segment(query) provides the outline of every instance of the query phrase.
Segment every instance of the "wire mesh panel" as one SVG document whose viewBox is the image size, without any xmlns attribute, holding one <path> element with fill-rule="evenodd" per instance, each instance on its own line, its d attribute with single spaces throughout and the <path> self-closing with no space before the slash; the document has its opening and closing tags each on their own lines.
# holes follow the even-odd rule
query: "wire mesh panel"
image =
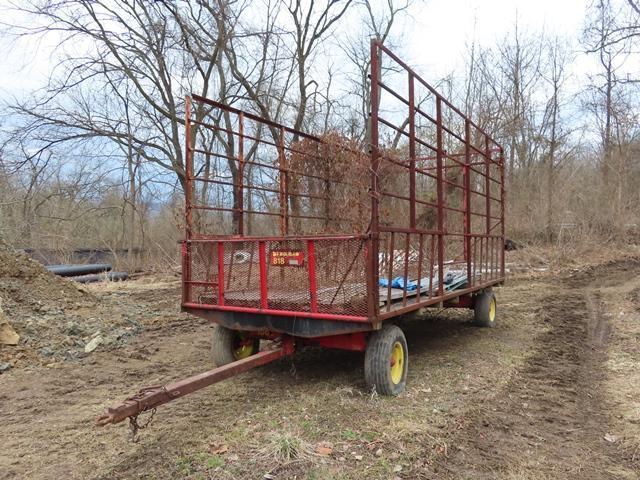
<svg viewBox="0 0 640 480">
<path fill-rule="evenodd" d="M 206 306 L 237 307 L 273 312 L 303 312 L 364 317 L 368 316 L 367 303 L 366 253 L 367 238 L 332 238 L 304 238 L 270 239 L 241 241 L 203 240 L 188 242 L 190 280 L 184 281 L 188 287 L 189 295 L 184 302 Z"/>
<path fill-rule="evenodd" d="M 365 252 L 368 243 L 364 238 L 344 241 L 321 240 L 315 243 L 315 270 L 316 274 L 318 311 L 324 313 L 338 313 L 362 316 L 367 316 L 367 285 Z"/>
</svg>

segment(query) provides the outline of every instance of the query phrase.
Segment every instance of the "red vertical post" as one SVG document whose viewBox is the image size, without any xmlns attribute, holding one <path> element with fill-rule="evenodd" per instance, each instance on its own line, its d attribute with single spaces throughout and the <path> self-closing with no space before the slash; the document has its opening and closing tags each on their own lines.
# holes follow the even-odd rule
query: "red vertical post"
<svg viewBox="0 0 640 480">
<path fill-rule="evenodd" d="M 407 300 L 407 293 L 408 289 L 407 284 L 409 280 L 408 275 L 409 259 L 410 237 L 410 233 L 405 233 L 405 239 L 404 260 L 403 279 L 404 283 L 403 298 L 403 306 L 406 306 Z"/>
<path fill-rule="evenodd" d="M 217 251 L 218 281 L 217 285 L 218 301 L 218 305 L 224 305 L 224 243 L 218 240 L 217 245 Z"/>
<path fill-rule="evenodd" d="M 243 194 L 244 172 L 244 114 L 241 110 L 239 114 L 239 123 L 238 167 L 238 201 L 239 215 L 238 234 L 243 237 L 244 231 L 244 201 Z"/>
<path fill-rule="evenodd" d="M 483 253 L 484 247 L 483 242 L 485 238 L 484 236 L 480 236 L 479 239 L 480 243 L 479 248 L 479 254 L 480 272 L 481 282 L 485 282 L 486 272 L 484 257 Z"/>
<path fill-rule="evenodd" d="M 487 250 L 485 260 L 487 263 L 487 270 L 490 266 L 489 255 L 490 242 L 488 237 L 491 233 L 491 159 L 491 154 L 489 146 L 489 138 L 485 133 L 484 137 L 485 141 L 485 172 L 486 176 L 485 181 L 486 222 L 486 231 L 487 239 L 486 246 Z"/>
<path fill-rule="evenodd" d="M 435 238 L 433 234 L 430 237 L 430 259 L 429 282 L 429 297 L 433 297 L 433 274 L 434 268 L 435 246 Z"/>
<path fill-rule="evenodd" d="M 416 229 L 416 168 L 415 115 L 415 105 L 414 78 L 412 72 L 408 71 L 409 121 L 409 143 L 410 177 L 409 188 L 410 204 L 409 213 L 410 217 L 409 222 L 410 229 Z"/>
<path fill-rule="evenodd" d="M 388 273 L 387 278 L 388 282 L 387 289 L 387 297 L 386 308 L 389 312 L 391 308 L 391 292 L 392 286 L 391 284 L 393 279 L 394 253 L 395 248 L 394 243 L 394 232 L 391 232 L 389 237 L 388 254 Z"/>
<path fill-rule="evenodd" d="M 378 41 L 372 38 L 371 45 L 371 80 L 370 85 L 371 91 L 370 95 L 371 103 L 369 137 L 371 161 L 371 181 L 370 185 L 371 205 L 371 225 L 370 230 L 371 246 L 368 267 L 368 312 L 370 317 L 377 318 L 379 307 L 379 215 L 378 207 L 379 203 L 379 188 L 377 178 L 379 167 L 378 120 L 379 98 L 379 81 L 380 67 Z"/>
<path fill-rule="evenodd" d="M 285 235 L 288 234 L 288 216 L 287 181 L 286 160 L 284 148 L 284 127 L 280 127 L 280 133 L 278 145 L 279 171 L 279 192 L 280 214 L 280 227 L 281 235 Z"/>
<path fill-rule="evenodd" d="M 501 211 L 500 215 L 501 219 L 501 243 L 500 247 L 501 255 L 501 276 L 504 276 L 505 272 L 505 251 L 504 247 L 505 239 L 505 208 L 506 194 L 505 179 L 504 156 L 503 148 L 501 146 L 499 150 L 500 166 L 500 177 L 501 183 L 500 187 L 501 191 Z"/>
<path fill-rule="evenodd" d="M 494 252 L 495 254 L 494 247 L 494 239 L 492 236 L 488 237 L 488 260 L 490 273 L 488 278 L 493 279 L 494 277 Z"/>
<path fill-rule="evenodd" d="M 474 261 L 472 269 L 472 277 L 475 279 L 477 271 L 478 261 L 478 256 L 477 251 L 478 241 L 479 237 L 475 237 L 473 243 L 473 251 L 472 256 L 474 260 Z"/>
<path fill-rule="evenodd" d="M 419 244 L 418 267 L 417 274 L 418 282 L 416 296 L 417 299 L 419 300 L 421 293 L 422 281 L 421 283 L 422 271 L 423 255 L 424 241 L 424 237 L 422 233 L 419 233 Z"/>
<path fill-rule="evenodd" d="M 471 265 L 472 261 L 471 250 L 471 194 L 470 181 L 471 171 L 470 167 L 471 159 L 471 150 L 470 123 L 469 119 L 465 119 L 465 164 L 463 169 L 464 197 L 464 251 L 467 264 L 467 283 L 469 287 L 473 286 L 474 280 L 471 275 Z"/>
<path fill-rule="evenodd" d="M 227 289 L 230 289 L 231 284 L 234 261 L 236 246 L 235 242 L 231 242 L 230 247 L 231 245 L 231 251 L 229 257 L 230 258 L 229 263 L 229 269 L 227 279 Z"/>
<path fill-rule="evenodd" d="M 189 284 L 187 283 L 190 279 L 187 273 L 188 267 L 187 244 L 186 240 L 181 243 L 182 274 L 182 303 L 186 303 L 190 302 L 190 293 L 188 289 Z"/>
<path fill-rule="evenodd" d="M 185 229 L 186 227 L 185 235 L 187 240 L 191 239 L 192 229 L 192 213 L 191 209 L 193 193 L 192 190 L 192 174 L 193 170 L 192 159 L 192 150 L 191 125 L 190 121 L 191 111 L 191 98 L 188 96 L 185 97 L 185 160 L 184 165 L 185 185 L 186 189 L 185 194 Z"/>
<path fill-rule="evenodd" d="M 266 245 L 264 241 L 260 241 L 258 245 L 259 251 L 259 263 L 260 285 L 260 291 L 261 309 L 268 309 L 268 298 L 267 275 L 266 248 Z"/>
<path fill-rule="evenodd" d="M 491 253 L 492 276 L 491 274 L 492 279 L 497 277 L 498 275 L 497 266 L 498 268 L 499 253 L 497 250 L 497 240 L 499 240 L 495 237 L 492 237 L 492 255 Z"/>
<path fill-rule="evenodd" d="M 442 100 L 440 96 L 436 96 L 436 140 L 437 145 L 436 158 L 437 180 L 437 218 L 438 240 L 438 294 L 442 295 L 444 291 L 444 208 L 443 169 L 443 139 L 442 116 Z"/>
<path fill-rule="evenodd" d="M 308 262 L 308 272 L 309 278 L 310 292 L 311 312 L 317 312 L 318 308 L 317 301 L 317 287 L 315 263 L 316 263 L 315 256 L 315 244 L 314 240 L 308 240 L 307 244 Z"/>
<path fill-rule="evenodd" d="M 183 286 L 182 298 L 184 303 L 190 301 L 191 297 L 191 287 L 189 282 L 191 279 L 191 245 L 190 241 L 192 236 L 192 211 L 191 207 L 192 199 L 192 172 L 193 168 L 192 164 L 191 129 L 190 119 L 191 113 L 191 100 L 190 96 L 185 96 L 185 157 L 184 164 L 185 186 L 185 240 L 183 244 L 183 268 L 182 272 Z"/>
</svg>

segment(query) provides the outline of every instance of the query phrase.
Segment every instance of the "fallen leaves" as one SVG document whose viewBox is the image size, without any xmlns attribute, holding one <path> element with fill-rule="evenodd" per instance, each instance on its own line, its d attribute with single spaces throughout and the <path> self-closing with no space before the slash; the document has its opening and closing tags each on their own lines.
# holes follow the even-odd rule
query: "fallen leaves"
<svg viewBox="0 0 640 480">
<path fill-rule="evenodd" d="M 229 449 L 228 445 L 224 444 L 216 443 L 212 443 L 214 444 L 211 444 L 209 449 L 211 454 L 216 455 L 224 454 L 228 452 L 230 450 Z"/>
<path fill-rule="evenodd" d="M 316 447 L 314 452 L 321 456 L 329 456 L 331 455 L 333 451 L 333 447 L 327 442 L 320 442 Z"/>
<path fill-rule="evenodd" d="M 327 447 L 318 447 L 315 452 L 322 456 L 330 456 L 333 450 L 331 448 Z"/>
</svg>

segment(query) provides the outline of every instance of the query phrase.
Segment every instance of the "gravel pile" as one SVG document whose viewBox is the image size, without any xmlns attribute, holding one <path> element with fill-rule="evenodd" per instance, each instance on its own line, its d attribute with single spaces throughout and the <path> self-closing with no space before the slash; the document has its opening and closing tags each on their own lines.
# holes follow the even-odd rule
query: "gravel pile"
<svg viewBox="0 0 640 480">
<path fill-rule="evenodd" d="M 141 326 L 134 320 L 118 311 L 118 305 L 108 300 L 97 297 L 80 285 L 50 273 L 40 263 L 17 251 L 0 238 L 0 322 L 8 322 L 20 338 L 17 346 L 0 345 L 0 362 L 3 366 L 2 370 L 34 363 L 46 364 L 61 360 L 73 360 L 87 355 L 97 348 L 103 348 L 139 331 Z"/>
</svg>

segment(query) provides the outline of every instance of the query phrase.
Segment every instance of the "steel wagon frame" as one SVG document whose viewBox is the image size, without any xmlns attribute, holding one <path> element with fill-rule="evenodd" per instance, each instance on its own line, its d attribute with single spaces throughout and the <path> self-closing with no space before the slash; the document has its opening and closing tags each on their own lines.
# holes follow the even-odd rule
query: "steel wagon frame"
<svg viewBox="0 0 640 480">
<path fill-rule="evenodd" d="M 370 110 L 368 142 L 363 145 L 336 134 L 316 136 L 198 95 L 186 97 L 185 118 L 185 238 L 181 243 L 182 265 L 182 309 L 219 325 L 218 331 L 242 335 L 241 343 L 232 345 L 250 353 L 247 358 L 237 356 L 214 370 L 161 389 L 146 389 L 99 419 L 102 424 L 116 422 L 244 370 L 290 354 L 303 344 L 366 351 L 365 373 L 383 393 L 397 394 L 405 387 L 407 351 L 403 333 L 390 327 L 393 318 L 431 306 L 472 308 L 485 326 L 492 326 L 495 316 L 495 299 L 490 289 L 504 280 L 505 197 L 503 148 L 488 134 L 439 93 L 378 40 L 371 43 Z M 259 338 L 274 340 L 281 346 L 274 350 L 258 353 L 249 347 Z M 391 349 L 378 360 L 369 351 L 375 342 Z"/>
<path fill-rule="evenodd" d="M 183 308 L 189 312 L 213 318 L 208 312 L 233 312 L 377 325 L 382 321 L 417 309 L 443 303 L 501 283 L 504 279 L 504 168 L 502 148 L 477 125 L 463 114 L 382 44 L 372 42 L 372 72 L 380 72 L 384 55 L 407 74 L 407 96 L 403 95 L 383 81 L 379 73 L 371 76 L 370 219 L 368 230 L 338 235 L 290 234 L 291 218 L 324 219 L 291 212 L 291 196 L 306 194 L 287 192 L 287 182 L 292 176 L 307 177 L 287 165 L 287 153 L 297 150 L 284 142 L 286 135 L 322 144 L 325 140 L 199 96 L 187 98 L 186 128 L 189 133 L 193 124 L 231 134 L 236 138 L 239 168 L 248 161 L 242 159 L 244 143 L 249 140 L 272 145 L 277 151 L 278 165 L 265 167 L 277 169 L 279 182 L 272 192 L 278 194 L 278 208 L 273 211 L 251 211 L 243 206 L 244 191 L 268 187 L 242 182 L 237 185 L 239 202 L 233 206 L 214 206 L 197 204 L 193 198 L 193 182 L 208 182 L 225 186 L 224 181 L 189 175 L 186 201 L 187 221 L 186 238 L 183 244 Z M 362 302 L 366 307 L 323 312 L 318 307 L 317 244 L 356 243 L 364 258 L 354 260 L 366 269 L 366 277 L 362 278 Z M 306 259 L 306 304 L 277 307 L 268 283 L 268 246 L 285 242 L 296 244 Z M 242 301 L 225 300 L 225 279 L 233 269 L 233 253 L 237 252 L 239 243 L 245 248 L 239 251 L 257 253 L 257 281 L 255 295 Z M 204 235 L 193 232 L 193 211 L 209 210 L 232 213 L 239 220 L 236 235 Z M 238 118 L 236 129 L 228 129 L 191 119 L 191 101 Z M 279 235 L 255 236 L 246 234 L 243 218 L 248 215 L 280 217 Z M 407 171 L 408 195 L 381 189 L 378 173 L 383 164 L 393 165 L 396 171 Z M 427 284 L 418 283 L 415 293 L 404 289 L 398 303 L 396 287 L 380 288 L 380 278 L 395 276 L 422 278 L 427 270 L 438 275 Z M 381 144 L 382 128 L 407 137 L 408 159 L 403 161 L 384 152 Z M 384 93 L 408 107 L 407 128 L 401 129 L 382 115 Z M 463 270 L 468 280 L 465 288 L 445 291 L 446 261 L 451 261 Z M 385 198 L 406 203 L 407 221 L 400 225 L 380 212 Z M 211 266 L 216 269 L 205 279 L 194 279 L 195 258 L 207 244 L 211 249 Z M 246 120 L 277 129 L 279 144 L 244 133 Z M 436 187 L 436 197 L 430 202 L 420 198 L 417 177 L 431 178 Z M 437 221 L 431 229 L 420 228 L 417 211 L 419 207 L 433 208 Z M 435 145 L 431 145 L 419 133 L 419 117 L 435 126 Z M 432 97 L 435 107 L 433 116 L 415 99 L 418 85 Z M 208 300 L 194 301 L 191 290 L 193 286 L 214 288 L 215 292 Z M 193 153 L 214 153 L 191 147 L 192 139 L 187 136 L 187 172 L 193 172 Z M 462 191 L 462 201 L 455 206 L 447 203 L 447 192 Z M 451 154 L 445 148 L 445 141 L 460 143 L 461 151 Z M 452 221 L 447 222 L 447 213 L 457 215 L 461 229 L 451 228 Z M 460 172 L 461 182 L 455 183 L 446 175 L 455 169 Z M 418 156 L 419 147 L 432 152 L 432 156 Z M 444 118 L 444 109 L 449 109 L 449 125 Z M 459 118 L 456 132 L 452 115 Z M 398 261 L 395 252 L 401 252 L 403 258 Z M 473 208 L 471 204 L 482 207 L 482 211 Z M 457 245 L 459 252 L 450 252 Z"/>
</svg>

